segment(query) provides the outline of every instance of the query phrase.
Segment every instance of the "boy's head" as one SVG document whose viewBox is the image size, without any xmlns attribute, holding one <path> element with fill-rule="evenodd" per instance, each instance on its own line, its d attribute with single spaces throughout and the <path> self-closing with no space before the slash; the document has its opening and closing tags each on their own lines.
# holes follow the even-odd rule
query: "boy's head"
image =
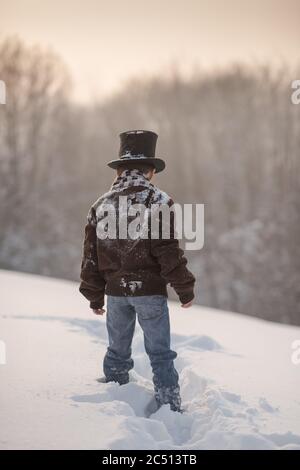
<svg viewBox="0 0 300 470">
<path fill-rule="evenodd" d="M 125 170 L 130 170 L 134 169 L 142 171 L 144 176 L 149 180 L 151 180 L 155 172 L 155 167 L 152 165 L 148 163 L 144 162 L 126 162 L 119 164 L 116 170 L 118 176 Z"/>
</svg>

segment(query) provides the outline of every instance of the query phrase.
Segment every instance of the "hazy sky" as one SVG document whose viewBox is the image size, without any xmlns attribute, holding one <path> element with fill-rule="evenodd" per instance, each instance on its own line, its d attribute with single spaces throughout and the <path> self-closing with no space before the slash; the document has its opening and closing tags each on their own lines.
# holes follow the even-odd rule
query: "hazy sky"
<svg viewBox="0 0 300 470">
<path fill-rule="evenodd" d="M 50 46 L 61 55 L 69 67 L 74 78 L 75 97 L 80 100 L 88 100 L 92 98 L 106 96 L 121 87 L 125 80 L 132 76 L 165 73 L 169 64 L 176 63 L 188 74 L 195 66 L 206 67 L 223 66 L 238 60 L 250 62 L 267 60 L 277 62 L 282 59 L 294 63 L 300 59 L 300 0 L 112 0 L 0 0 L 0 37 L 16 33 L 30 43 L 38 43 Z"/>
</svg>

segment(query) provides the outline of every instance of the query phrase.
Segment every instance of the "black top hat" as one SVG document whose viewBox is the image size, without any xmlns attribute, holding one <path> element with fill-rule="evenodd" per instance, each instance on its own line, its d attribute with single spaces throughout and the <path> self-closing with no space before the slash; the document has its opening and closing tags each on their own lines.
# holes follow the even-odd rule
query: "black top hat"
<svg viewBox="0 0 300 470">
<path fill-rule="evenodd" d="M 155 168 L 157 174 L 165 168 L 165 162 L 160 158 L 155 157 L 155 149 L 158 136 L 154 131 L 140 130 L 129 130 L 119 134 L 120 138 L 120 142 L 119 159 L 110 161 L 107 165 L 115 170 L 121 163 L 128 162 L 143 162 L 152 164 Z"/>
</svg>

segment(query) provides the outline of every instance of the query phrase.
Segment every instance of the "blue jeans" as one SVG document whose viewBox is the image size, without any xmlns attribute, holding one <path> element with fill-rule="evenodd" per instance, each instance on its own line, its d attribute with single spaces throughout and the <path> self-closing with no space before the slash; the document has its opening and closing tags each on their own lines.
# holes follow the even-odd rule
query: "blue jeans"
<svg viewBox="0 0 300 470">
<path fill-rule="evenodd" d="M 104 360 L 103 367 L 104 373 L 107 379 L 116 381 L 120 383 L 127 383 L 129 379 L 128 371 L 134 367 L 134 362 L 131 356 L 131 346 L 135 328 L 136 316 L 144 334 L 144 343 L 146 352 L 149 357 L 153 373 L 153 382 L 156 390 L 163 387 L 178 387 L 178 375 L 173 362 L 177 356 L 177 352 L 170 350 L 170 330 L 169 313 L 167 301 L 167 297 L 163 295 L 154 295 L 150 296 L 138 296 L 134 297 L 114 296 L 108 296 L 107 301 L 107 327 L 109 339 L 109 345 Z"/>
</svg>

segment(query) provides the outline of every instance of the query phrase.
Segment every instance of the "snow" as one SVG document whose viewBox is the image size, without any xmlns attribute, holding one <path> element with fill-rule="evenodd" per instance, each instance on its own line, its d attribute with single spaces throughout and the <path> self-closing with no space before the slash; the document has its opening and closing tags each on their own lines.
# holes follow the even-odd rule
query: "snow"
<svg viewBox="0 0 300 470">
<path fill-rule="evenodd" d="M 126 282 L 126 280 L 122 277 L 120 282 L 120 286 L 123 287 L 128 287 L 133 294 L 136 290 L 136 289 L 140 289 L 142 286 L 142 281 L 136 280 L 136 281 L 134 280 Z"/>
<path fill-rule="evenodd" d="M 19 273 L 0 271 L 1 292 L 0 309 L 0 342 L 6 346 L 6 365 L 0 365 L 0 412 L 1 418 L 0 449 L 253 449 L 300 449 L 300 367 L 291 362 L 292 344 L 300 338 L 300 328 L 270 323 L 241 315 L 196 306 L 185 310 L 176 303 L 169 302 L 172 331 L 172 345 L 178 353 L 176 364 L 179 373 L 185 414 L 172 413 L 168 406 L 164 406 L 148 419 L 144 415 L 144 410 L 152 396 L 151 371 L 144 349 L 141 331 L 137 325 L 133 349 L 135 364 L 131 383 L 120 387 L 116 384 L 99 384 L 96 380 L 102 373 L 102 359 L 107 343 L 105 317 L 97 317 L 91 313 L 87 303 L 79 293 L 77 283 Z"/>
</svg>

